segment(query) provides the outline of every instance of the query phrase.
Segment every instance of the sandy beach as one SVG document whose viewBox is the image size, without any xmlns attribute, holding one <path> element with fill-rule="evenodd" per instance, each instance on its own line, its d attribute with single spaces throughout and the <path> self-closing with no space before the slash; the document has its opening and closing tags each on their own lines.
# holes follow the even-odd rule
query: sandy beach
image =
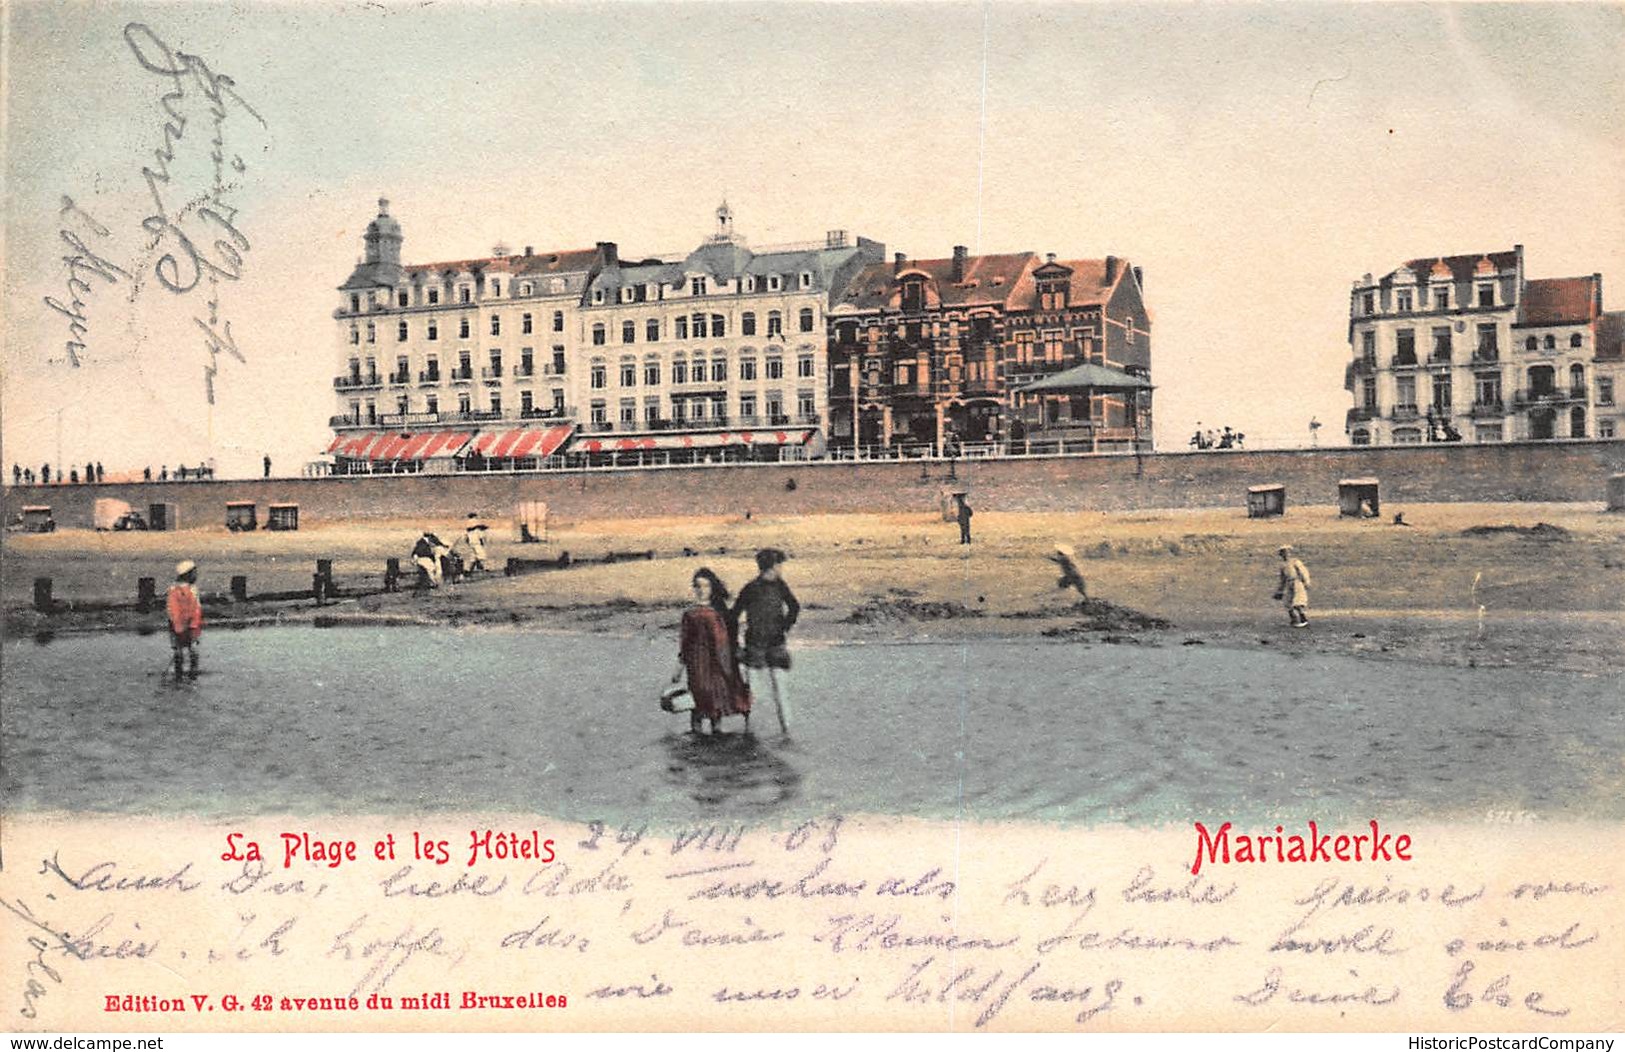
<svg viewBox="0 0 1625 1052">
<path fill-rule="evenodd" d="M 386 558 L 406 556 L 418 530 L 429 525 L 448 541 L 461 533 L 455 521 L 331 526 L 290 533 L 101 533 L 71 530 L 45 535 L 7 534 L 3 591 L 6 634 L 156 628 L 163 615 L 135 610 L 136 578 L 152 575 L 162 592 L 179 557 L 198 560 L 211 624 L 312 623 L 509 624 L 544 630 L 644 637 L 673 630 L 694 569 L 709 565 L 736 590 L 753 574 L 752 554 L 758 546 L 780 546 L 793 556 L 784 572 L 805 606 L 797 637 L 826 642 L 1072 637 L 1083 641 L 1147 645 L 1212 645 L 1360 655 L 1462 666 L 1509 666 L 1607 674 L 1625 667 L 1625 520 L 1584 504 L 1439 504 L 1403 508 L 1406 523 L 1339 518 L 1332 507 L 1296 507 L 1286 519 L 1249 520 L 1238 510 L 977 515 L 974 544 L 959 545 L 956 526 L 928 515 L 849 515 L 790 518 L 683 518 L 567 522 L 554 525 L 544 543 L 520 544 L 510 523 L 491 518 L 490 573 L 414 598 L 409 574 L 399 595 L 381 593 Z M 1272 595 L 1281 543 L 1291 543 L 1314 575 L 1310 630 L 1293 631 Z M 1057 543 L 1071 545 L 1089 585 L 1089 602 L 1056 588 L 1057 570 L 1045 557 Z M 316 558 L 332 558 L 339 600 L 318 608 L 308 599 L 254 598 L 309 589 Z M 567 551 L 572 565 L 506 577 L 500 571 L 508 557 L 551 561 Z M 50 576 L 60 610 L 45 615 L 32 609 L 32 580 Z M 229 578 L 249 576 L 250 601 L 229 601 Z"/>
</svg>

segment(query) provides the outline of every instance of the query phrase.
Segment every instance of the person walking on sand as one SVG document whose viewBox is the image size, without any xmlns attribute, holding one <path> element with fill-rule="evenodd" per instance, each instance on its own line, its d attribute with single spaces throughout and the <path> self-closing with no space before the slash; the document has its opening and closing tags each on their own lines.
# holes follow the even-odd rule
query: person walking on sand
<svg viewBox="0 0 1625 1052">
<path fill-rule="evenodd" d="M 740 672 L 726 586 L 710 568 L 700 568 L 690 580 L 695 605 L 684 613 L 681 623 L 678 665 L 671 678 L 672 684 L 677 684 L 686 672 L 688 688 L 694 702 L 691 712 L 691 731 L 700 733 L 703 721 L 710 720 L 712 735 L 720 733 L 720 720 L 726 716 L 743 715 L 748 733 L 751 707 L 751 693 Z"/>
<path fill-rule="evenodd" d="M 969 504 L 967 494 L 956 494 L 957 510 L 957 518 L 960 534 L 960 544 L 965 545 L 971 544 L 971 520 L 974 513 Z"/>
<path fill-rule="evenodd" d="M 1304 563 L 1293 556 L 1293 548 L 1289 545 L 1284 545 L 1277 550 L 1281 561 L 1278 587 L 1274 595 L 1275 599 L 1283 601 L 1287 609 L 1290 624 L 1294 627 L 1308 627 L 1309 623 L 1306 611 L 1309 604 L 1310 573 Z"/>
<path fill-rule="evenodd" d="M 800 605 L 777 569 L 788 557 L 779 549 L 767 548 L 756 553 L 759 575 L 742 589 L 732 612 L 734 623 L 744 623 L 744 665 L 746 682 L 753 696 L 761 697 L 764 684 L 771 692 L 782 734 L 788 738 L 791 710 L 784 674 L 792 667 L 786 638 L 799 615 Z"/>
<path fill-rule="evenodd" d="M 198 649 L 203 621 L 201 604 L 195 588 L 197 577 L 197 566 L 192 560 L 184 560 L 176 565 L 176 583 L 168 590 L 166 606 L 172 644 L 174 673 L 177 682 L 183 674 L 183 658 L 189 666 L 187 673 L 190 678 L 197 678 L 199 660 Z"/>
<path fill-rule="evenodd" d="M 483 538 L 488 527 L 479 518 L 476 513 L 469 513 L 465 530 L 464 540 L 470 552 L 470 558 L 464 570 L 469 574 L 477 570 L 486 570 L 485 561 L 487 555 Z"/>
<path fill-rule="evenodd" d="M 426 583 L 428 588 L 438 588 L 443 580 L 442 563 L 442 556 L 449 553 L 449 548 L 431 531 L 425 530 L 416 542 L 412 552 L 413 561 L 422 572 L 419 578 L 419 592 Z"/>
</svg>

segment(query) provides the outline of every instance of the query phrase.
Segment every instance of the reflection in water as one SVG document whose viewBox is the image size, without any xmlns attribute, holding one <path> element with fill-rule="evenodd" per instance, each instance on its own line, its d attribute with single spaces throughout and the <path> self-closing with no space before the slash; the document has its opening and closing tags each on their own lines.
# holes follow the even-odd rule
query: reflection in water
<svg viewBox="0 0 1625 1052">
<path fill-rule="evenodd" d="M 663 740 L 668 753 L 667 780 L 673 788 L 686 792 L 694 802 L 709 809 L 724 807 L 732 813 L 749 810 L 773 813 L 798 799 L 802 774 L 772 747 L 761 741 L 754 733 L 731 733 L 720 735 L 698 735 L 690 733 L 668 733 Z"/>
</svg>

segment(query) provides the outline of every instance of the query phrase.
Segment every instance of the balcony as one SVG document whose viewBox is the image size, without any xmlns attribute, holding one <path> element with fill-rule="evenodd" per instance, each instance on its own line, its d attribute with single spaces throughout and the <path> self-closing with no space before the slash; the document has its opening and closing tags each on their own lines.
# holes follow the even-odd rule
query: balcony
<svg viewBox="0 0 1625 1052">
<path fill-rule="evenodd" d="M 568 415 L 565 407 L 534 407 L 520 410 L 520 419 L 541 419 L 562 418 Z"/>
<path fill-rule="evenodd" d="M 530 378 L 534 376 L 536 372 L 534 365 L 521 362 L 514 370 L 514 376 L 521 379 Z"/>
<path fill-rule="evenodd" d="M 1515 392 L 1512 399 L 1515 409 L 1520 409 L 1543 406 L 1551 406 L 1576 402 L 1584 402 L 1588 400 L 1587 390 L 1582 387 L 1566 391 L 1558 388 L 1523 389 Z"/>
<path fill-rule="evenodd" d="M 1390 420 L 1401 422 L 1417 420 L 1421 416 L 1417 404 L 1411 403 L 1395 405 L 1390 414 Z"/>
<path fill-rule="evenodd" d="M 400 386 L 409 384 L 412 378 L 409 371 L 397 371 L 389 375 L 388 381 L 391 386 Z"/>
<path fill-rule="evenodd" d="M 473 377 L 473 372 L 470 366 L 463 365 L 450 371 L 449 376 L 450 380 L 454 382 L 470 382 Z"/>
<path fill-rule="evenodd" d="M 500 381 L 503 376 L 503 367 L 499 364 L 481 369 L 481 379 L 487 381 Z"/>
<path fill-rule="evenodd" d="M 339 415 L 329 417 L 329 427 L 336 429 L 362 426 L 362 421 L 359 416 Z"/>
<path fill-rule="evenodd" d="M 1500 417 L 1505 415 L 1505 408 L 1501 401 L 1476 401 L 1469 410 L 1469 416 L 1474 419 Z"/>
<path fill-rule="evenodd" d="M 1346 414 L 1346 427 L 1359 423 L 1369 422 L 1379 415 L 1376 407 L 1356 407 L 1348 410 Z"/>
<path fill-rule="evenodd" d="M 377 418 L 378 425 L 386 428 L 433 424 L 440 422 L 444 415 L 437 412 L 409 412 L 403 413 L 385 414 Z"/>
<path fill-rule="evenodd" d="M 1377 363 L 1375 358 L 1368 358 L 1363 356 L 1351 362 L 1350 373 L 1354 376 L 1365 376 L 1374 375 L 1377 371 Z"/>
<path fill-rule="evenodd" d="M 1419 364 L 1414 353 L 1407 355 L 1395 355 L 1389 363 L 1389 368 L 1393 370 L 1407 370 L 1417 368 Z"/>
<path fill-rule="evenodd" d="M 439 384 L 442 379 L 442 375 L 438 369 L 420 371 L 418 375 L 418 381 L 420 385 L 430 385 Z"/>
<path fill-rule="evenodd" d="M 1474 351 L 1471 357 L 1472 363 L 1495 363 L 1500 361 L 1500 357 L 1498 352 L 1498 348 L 1493 346 L 1487 347 L 1481 346 Z"/>
<path fill-rule="evenodd" d="M 380 380 L 376 373 L 368 377 L 362 377 L 358 375 L 348 375 L 335 377 L 333 383 L 334 389 L 341 390 L 361 389 L 380 386 Z"/>
<path fill-rule="evenodd" d="M 1453 355 L 1450 350 L 1440 351 L 1436 349 L 1428 358 L 1428 365 L 1447 365 L 1453 363 Z"/>
</svg>

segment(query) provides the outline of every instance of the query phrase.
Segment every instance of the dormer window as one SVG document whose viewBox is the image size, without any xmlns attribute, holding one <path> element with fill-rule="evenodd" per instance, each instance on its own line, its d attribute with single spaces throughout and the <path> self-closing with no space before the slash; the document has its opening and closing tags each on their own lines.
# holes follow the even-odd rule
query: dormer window
<svg viewBox="0 0 1625 1052">
<path fill-rule="evenodd" d="M 743 287 L 745 292 L 752 292 L 756 291 L 756 277 L 753 275 L 747 275 L 743 278 L 744 283 Z"/>
<path fill-rule="evenodd" d="M 353 312 L 360 312 L 360 299 L 359 294 L 351 294 L 350 299 L 350 310 Z"/>
<path fill-rule="evenodd" d="M 635 292 L 634 288 L 630 286 L 625 286 L 620 291 L 620 301 L 623 303 L 629 303 L 634 301 L 635 296 Z"/>
<path fill-rule="evenodd" d="M 781 277 L 777 274 L 770 274 L 768 277 L 768 287 L 769 291 L 779 291 L 781 288 Z"/>
<path fill-rule="evenodd" d="M 439 289 L 429 289 L 427 292 L 427 301 L 431 306 L 439 303 Z"/>
<path fill-rule="evenodd" d="M 1404 313 L 1413 311 L 1413 294 L 1409 291 L 1399 291 L 1396 297 L 1396 311 Z"/>
<path fill-rule="evenodd" d="M 464 285 L 459 287 L 459 299 L 461 303 L 470 303 L 472 292 L 470 286 Z"/>
<path fill-rule="evenodd" d="M 901 305 L 903 310 L 912 312 L 924 310 L 925 300 L 923 282 L 915 279 L 904 283 L 901 293 Z"/>
<path fill-rule="evenodd" d="M 812 287 L 812 276 L 810 272 L 801 272 L 799 276 L 799 287 L 802 289 L 808 289 Z"/>
<path fill-rule="evenodd" d="M 1495 306 L 1494 283 L 1482 283 L 1477 286 L 1478 302 L 1479 307 L 1491 307 Z"/>
<path fill-rule="evenodd" d="M 1061 310 L 1065 308 L 1069 283 L 1062 281 L 1050 280 L 1040 282 L 1038 286 L 1039 290 L 1040 309 L 1047 311 Z"/>
<path fill-rule="evenodd" d="M 603 304 L 605 299 L 603 288 L 596 288 L 593 290 L 592 301 L 595 305 L 599 305 Z"/>
<path fill-rule="evenodd" d="M 1363 295 L 1362 302 L 1363 313 L 1368 316 L 1375 313 L 1375 297 L 1373 293 L 1368 292 Z"/>
<path fill-rule="evenodd" d="M 407 290 L 403 289 L 398 291 L 397 296 L 397 302 L 399 307 L 408 307 L 410 298 Z"/>
<path fill-rule="evenodd" d="M 690 294 L 694 296 L 702 296 L 707 294 L 707 279 L 703 277 L 696 277 L 691 280 L 690 285 Z"/>
<path fill-rule="evenodd" d="M 1441 286 L 1435 290 L 1434 298 L 1436 308 L 1440 310 L 1448 310 L 1450 306 L 1450 290 L 1449 286 Z"/>
<path fill-rule="evenodd" d="M 520 288 L 520 294 L 523 296 L 529 296 L 533 295 L 534 287 L 532 284 L 527 282 L 522 284 Z"/>
<path fill-rule="evenodd" d="M 490 292 L 493 297 L 500 297 L 500 281 L 497 279 L 490 279 Z"/>
</svg>

